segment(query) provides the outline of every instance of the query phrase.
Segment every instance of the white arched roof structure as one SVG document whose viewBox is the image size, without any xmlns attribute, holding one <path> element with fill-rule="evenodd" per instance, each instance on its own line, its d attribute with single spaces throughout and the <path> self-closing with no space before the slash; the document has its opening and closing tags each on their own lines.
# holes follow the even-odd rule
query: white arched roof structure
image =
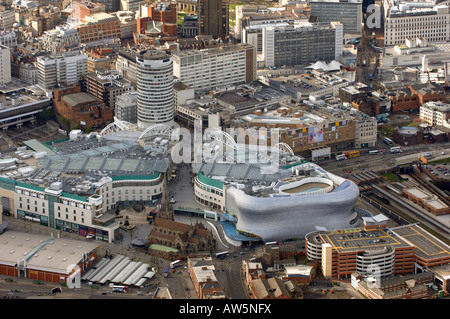
<svg viewBox="0 0 450 319">
<path fill-rule="evenodd" d="M 135 129 L 136 126 L 133 124 L 129 122 L 125 121 L 114 121 L 106 126 L 106 127 L 98 134 L 102 136 L 114 133 L 119 131 L 123 131 Z"/>
<path fill-rule="evenodd" d="M 281 142 L 279 143 L 277 143 L 274 147 L 278 148 L 283 151 L 286 152 L 290 153 L 290 155 L 295 156 L 295 155 L 292 149 L 288 144 Z"/>
<path fill-rule="evenodd" d="M 218 130 L 207 131 L 207 137 L 211 137 L 215 140 L 217 140 L 224 144 L 228 146 L 230 146 L 236 150 L 240 149 L 239 148 L 237 144 L 230 134 L 221 130 L 217 129 Z"/>
<path fill-rule="evenodd" d="M 170 136 L 172 132 L 175 128 L 173 128 L 170 126 L 163 124 L 154 124 L 145 129 L 141 134 L 138 139 L 139 140 L 147 136 L 158 135 L 168 135 Z"/>
</svg>

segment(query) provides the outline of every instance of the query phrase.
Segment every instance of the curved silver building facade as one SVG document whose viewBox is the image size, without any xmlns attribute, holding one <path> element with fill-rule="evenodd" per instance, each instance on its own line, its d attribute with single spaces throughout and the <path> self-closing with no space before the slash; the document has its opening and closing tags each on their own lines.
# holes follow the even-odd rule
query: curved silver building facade
<svg viewBox="0 0 450 319">
<path fill-rule="evenodd" d="M 319 193 L 315 191 L 286 194 L 282 191 L 279 195 L 262 197 L 249 194 L 234 186 L 226 187 L 226 202 L 227 212 L 237 218 L 236 230 L 248 236 L 255 236 L 260 238 L 264 241 L 280 240 L 292 238 L 303 238 L 308 233 L 314 230 L 319 226 L 331 229 L 347 228 L 351 226 L 349 222 L 357 216 L 352 210 L 359 195 L 359 190 L 356 184 L 348 180 L 327 172 L 327 177 L 335 184 L 334 189 L 326 193 Z M 318 169 L 323 170 L 317 166 Z"/>
</svg>

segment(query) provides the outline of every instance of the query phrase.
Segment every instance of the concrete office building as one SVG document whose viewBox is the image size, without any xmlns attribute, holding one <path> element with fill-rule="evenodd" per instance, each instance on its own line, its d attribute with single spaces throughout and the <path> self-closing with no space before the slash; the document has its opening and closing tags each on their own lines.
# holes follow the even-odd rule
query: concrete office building
<svg viewBox="0 0 450 319">
<path fill-rule="evenodd" d="M 53 88 L 59 86 L 69 86 L 80 81 L 83 75 L 87 74 L 87 55 L 79 51 L 71 51 L 62 53 L 45 55 L 37 58 L 38 78 L 38 85 L 43 88 Z"/>
<path fill-rule="evenodd" d="M 450 21 L 450 14 L 448 5 L 445 4 L 439 5 L 434 1 L 424 2 L 395 2 L 391 0 L 383 0 L 384 14 L 384 42 L 385 46 L 404 44 L 407 38 L 426 38 L 428 42 L 445 42 L 450 40 L 450 33 L 449 29 Z"/>
<path fill-rule="evenodd" d="M 235 37 L 237 39 L 241 39 L 242 35 L 243 23 L 243 18 L 249 15 L 254 14 L 267 14 L 268 10 L 267 6 L 263 5 L 240 5 L 235 7 L 236 15 Z"/>
<path fill-rule="evenodd" d="M 67 26 L 57 26 L 52 30 L 44 31 L 42 38 L 42 42 L 43 48 L 47 51 L 56 52 L 60 52 L 63 50 L 67 50 L 74 46 L 78 45 L 80 41 L 77 29 L 73 27 Z"/>
<path fill-rule="evenodd" d="M 129 80 L 135 88 L 137 86 L 137 82 L 136 75 L 137 65 L 136 58 L 137 52 L 129 50 L 120 50 L 117 56 L 115 67 L 123 78 Z"/>
<path fill-rule="evenodd" d="M 114 13 L 119 19 L 120 21 L 121 33 L 121 37 L 124 38 L 130 38 L 132 37 L 134 32 L 136 32 L 137 26 L 136 13 L 131 11 L 119 11 Z"/>
<path fill-rule="evenodd" d="M 420 106 L 419 116 L 420 120 L 429 125 L 433 127 L 438 126 L 443 126 L 450 129 L 449 119 L 450 121 L 450 104 L 445 103 L 438 101 L 440 102 L 427 102 Z"/>
<path fill-rule="evenodd" d="M 342 53 L 343 29 L 342 24 L 338 22 L 324 23 L 308 23 L 310 22 L 280 27 L 265 27 L 263 30 L 263 58 L 266 66 L 293 66 L 308 65 L 319 61 L 328 61 L 337 60 Z"/>
<path fill-rule="evenodd" d="M 216 48 L 201 50 L 188 50 L 173 53 L 174 65 L 174 76 L 178 78 L 181 82 L 197 90 L 207 90 L 219 87 L 247 83 L 256 80 L 256 50 L 252 45 L 246 44 L 238 44 L 234 45 L 226 45 Z"/>
<path fill-rule="evenodd" d="M 0 29 L 10 30 L 15 22 L 15 10 L 6 6 L 0 5 Z"/>
<path fill-rule="evenodd" d="M 139 11 L 139 9 L 140 5 L 146 4 L 144 0 L 120 0 L 120 10 L 125 11 L 130 11 L 135 12 Z"/>
<path fill-rule="evenodd" d="M 131 91 L 124 94 L 120 95 L 116 97 L 116 102 L 115 106 L 114 115 L 115 120 L 124 121 L 135 124 L 137 123 L 137 92 Z"/>
<path fill-rule="evenodd" d="M 11 51 L 9 47 L 2 45 L 0 45 L 0 85 L 3 85 L 8 83 L 11 82 L 11 56 L 10 58 Z"/>
<path fill-rule="evenodd" d="M 140 129 L 144 129 L 154 124 L 164 124 L 172 126 L 174 119 L 175 106 L 174 95 L 173 58 L 166 53 L 161 51 L 144 51 L 137 55 L 137 124 Z"/>
<path fill-rule="evenodd" d="M 116 101 L 116 97 L 127 92 L 131 91 L 133 88 L 131 84 L 128 80 L 122 78 L 117 70 L 107 70 L 103 69 L 95 72 L 89 73 L 83 76 L 81 83 L 82 87 L 82 90 L 103 101 L 107 107 L 114 109 Z"/>
<path fill-rule="evenodd" d="M 17 46 L 17 36 L 15 32 L 13 31 L 0 30 L 0 45 L 4 45 L 13 49 Z"/>
<path fill-rule="evenodd" d="M 330 22 L 339 21 L 343 26 L 343 34 L 360 34 L 362 27 L 362 0 L 311 0 L 310 5 L 311 11 L 310 15 L 318 18 L 318 22 Z"/>
<path fill-rule="evenodd" d="M 291 11 L 285 10 L 270 11 L 267 9 L 260 9 L 253 13 L 249 10 L 243 9 L 242 17 L 238 17 L 238 12 L 236 19 L 236 32 L 239 32 L 242 43 L 248 43 L 254 45 L 257 49 L 259 55 L 262 51 L 262 31 L 264 27 L 269 26 L 277 27 L 281 25 L 281 27 L 299 23 L 308 22 L 310 17 L 302 12 L 297 12 L 295 9 Z"/>
<path fill-rule="evenodd" d="M 114 49 L 107 47 L 102 47 L 98 48 L 95 48 L 85 51 L 88 57 L 88 73 L 99 71 L 97 70 L 112 70 L 116 68 L 117 52 L 114 51 Z"/>
</svg>

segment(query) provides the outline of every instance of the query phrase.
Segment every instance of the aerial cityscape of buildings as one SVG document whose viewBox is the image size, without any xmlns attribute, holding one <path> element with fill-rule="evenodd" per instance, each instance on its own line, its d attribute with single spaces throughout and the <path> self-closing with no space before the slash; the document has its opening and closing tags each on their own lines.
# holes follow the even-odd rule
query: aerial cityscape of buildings
<svg viewBox="0 0 450 319">
<path fill-rule="evenodd" d="M 0 7 L 0 272 L 0 296 L 4 298 L 54 298 L 249 299 L 448 299 L 450 288 L 450 114 L 450 5 L 447 1 L 353 0 L 264 0 L 253 2 L 229 0 L 72 0 L 1 0 Z"/>
</svg>

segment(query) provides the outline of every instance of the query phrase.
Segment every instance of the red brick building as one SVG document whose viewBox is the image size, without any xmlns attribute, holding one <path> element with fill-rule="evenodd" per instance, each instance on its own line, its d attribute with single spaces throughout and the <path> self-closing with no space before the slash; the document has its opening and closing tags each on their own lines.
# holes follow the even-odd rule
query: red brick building
<svg viewBox="0 0 450 319">
<path fill-rule="evenodd" d="M 200 299 L 225 299 L 225 294 L 224 290 L 220 286 L 218 281 L 215 275 L 215 267 L 212 262 L 212 258 L 209 256 L 202 257 L 187 257 L 187 265 L 188 269 L 194 288 L 198 293 Z"/>
<path fill-rule="evenodd" d="M 104 5 L 100 3 L 96 3 L 85 1 L 73 1 L 73 8 L 72 17 L 80 21 L 83 21 L 86 16 L 92 15 L 98 13 L 106 12 L 105 5 Z"/>
<path fill-rule="evenodd" d="M 160 35 L 168 37 L 172 37 L 176 39 L 177 31 L 177 24 L 171 23 L 165 23 L 158 21 L 154 21 L 149 17 L 138 17 L 137 20 L 137 32 L 141 34 L 145 34 L 156 37 L 160 36 Z"/>
<path fill-rule="evenodd" d="M 376 284 L 369 284 L 365 281 L 363 276 L 357 272 L 352 274 L 352 286 L 361 293 L 370 299 L 384 299 L 388 300 L 399 299 L 422 299 L 428 297 L 428 291 L 427 284 L 433 283 L 433 274 L 429 272 L 415 274 L 402 277 L 383 280 Z"/>
<path fill-rule="evenodd" d="M 168 4 L 163 2 L 159 2 L 141 6 L 141 17 L 137 19 L 137 32 L 141 34 L 152 34 L 156 31 L 152 31 L 153 27 L 161 31 L 156 33 L 166 36 L 173 37 L 177 35 L 177 11 L 176 4 L 172 3 Z M 156 34 L 152 36 L 158 36 L 159 34 Z"/>
<path fill-rule="evenodd" d="M 170 23 L 177 24 L 177 7 L 176 3 L 172 3 L 168 4 L 161 2 L 157 2 L 159 3 L 153 3 L 149 5 L 148 10 L 148 14 L 151 20 L 155 21 L 159 21 L 165 23 Z"/>
<path fill-rule="evenodd" d="M 445 91 L 442 87 L 437 84 L 433 83 L 427 83 L 421 84 L 410 85 L 407 87 L 396 89 L 385 92 L 385 94 L 391 97 L 392 107 L 392 113 L 398 113 L 414 111 L 418 111 L 423 104 L 432 101 L 438 101 L 445 102 L 446 100 L 445 95 L 446 97 Z"/>
<path fill-rule="evenodd" d="M 77 27 L 80 39 L 80 43 L 87 43 L 109 38 L 116 38 L 120 39 L 122 36 L 122 32 L 119 18 L 115 15 L 104 13 L 99 13 L 92 15 L 85 17 L 85 23 Z"/>
<path fill-rule="evenodd" d="M 54 95 L 53 102 L 56 113 L 68 121 L 73 126 L 79 125 L 81 127 L 89 127 L 96 128 L 103 127 L 113 122 L 113 109 L 105 106 L 104 102 L 94 97 L 87 93 L 81 91 L 80 85 L 76 85 L 66 88 L 59 88 L 54 90 Z"/>
<path fill-rule="evenodd" d="M 115 66 L 117 55 L 112 48 L 106 47 L 102 47 L 98 48 L 93 48 L 85 51 L 88 57 L 88 73 L 94 72 L 98 70 L 103 69 L 110 70 L 115 69 Z"/>
<path fill-rule="evenodd" d="M 273 277 L 274 278 L 268 278 L 260 262 L 254 262 L 243 260 L 243 269 L 247 287 L 251 293 L 250 296 L 253 299 L 290 299 L 291 297 L 284 284 L 281 279 Z"/>
</svg>

